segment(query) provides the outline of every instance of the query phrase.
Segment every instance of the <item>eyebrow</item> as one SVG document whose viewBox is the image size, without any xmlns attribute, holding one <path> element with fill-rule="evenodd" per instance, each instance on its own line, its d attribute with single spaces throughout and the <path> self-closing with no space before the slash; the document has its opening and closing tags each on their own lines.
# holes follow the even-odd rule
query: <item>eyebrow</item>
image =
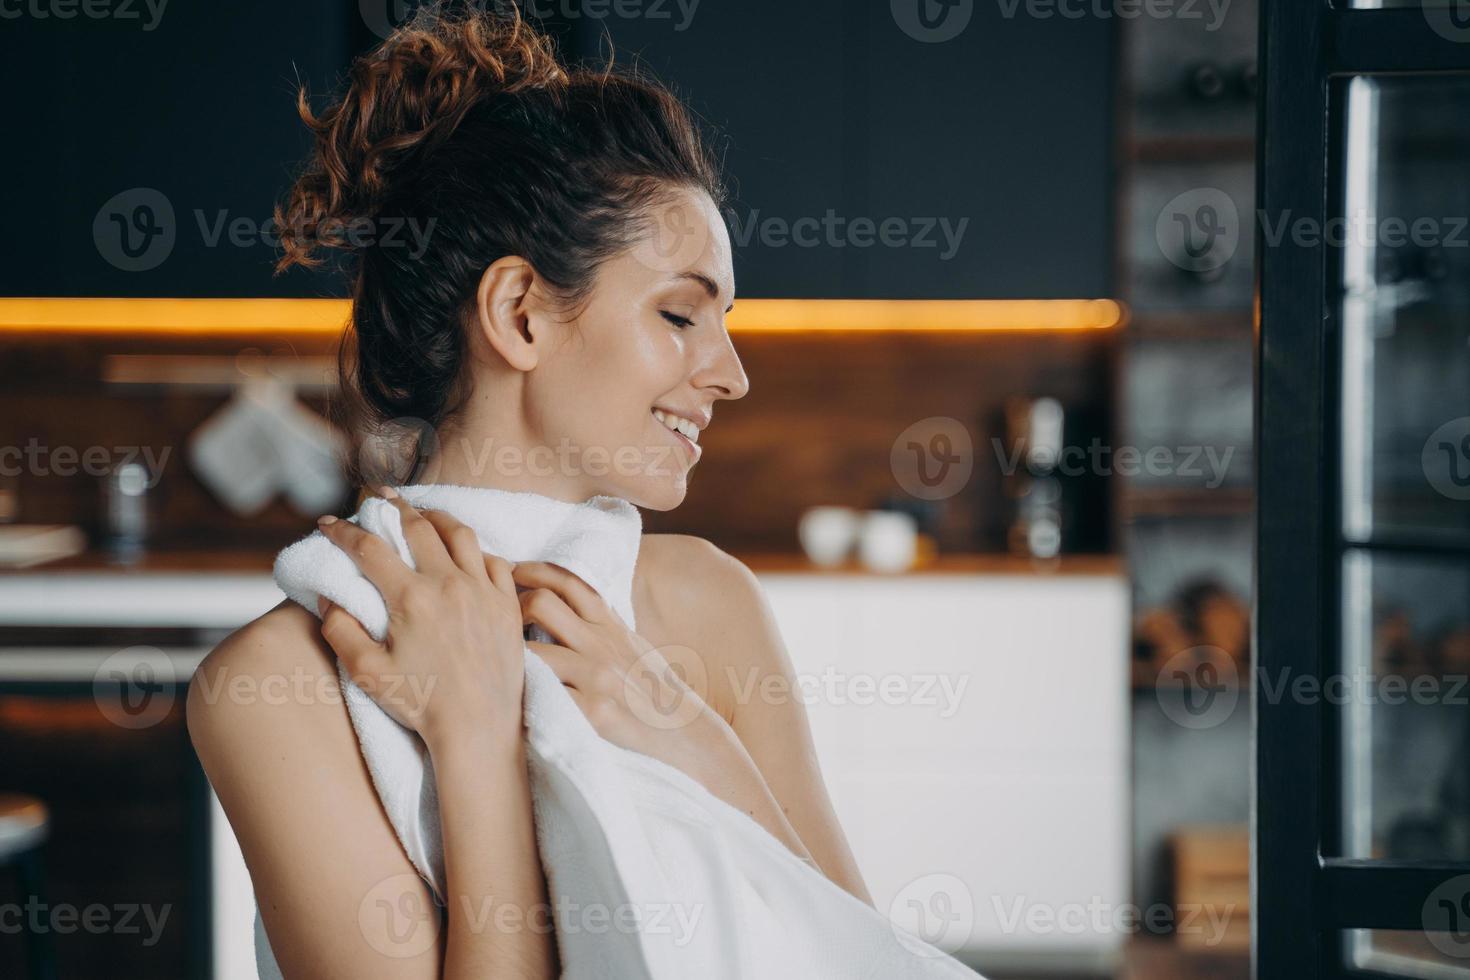
<svg viewBox="0 0 1470 980">
<path fill-rule="evenodd" d="M 690 271 L 677 274 L 672 278 L 679 280 L 693 280 L 702 286 L 711 299 L 717 299 L 719 292 L 719 287 L 712 279 L 702 273 Z M 733 309 L 733 302 L 726 309 L 726 313 Z"/>
</svg>

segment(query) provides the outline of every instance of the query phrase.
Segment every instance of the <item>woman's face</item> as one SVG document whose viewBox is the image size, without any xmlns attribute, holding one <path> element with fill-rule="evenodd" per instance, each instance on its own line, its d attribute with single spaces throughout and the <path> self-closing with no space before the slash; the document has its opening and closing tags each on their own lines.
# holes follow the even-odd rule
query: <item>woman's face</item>
<svg viewBox="0 0 1470 980">
<path fill-rule="evenodd" d="M 538 364 L 526 381 L 527 413 L 531 431 L 555 452 L 558 470 L 569 469 L 583 492 L 615 495 L 647 509 L 668 510 L 682 503 L 690 474 L 703 451 L 700 441 L 718 401 L 743 397 L 749 383 L 724 324 L 735 293 L 730 242 L 723 222 L 711 199 L 702 192 L 680 190 L 651 214 L 650 231 L 634 247 L 602 264 L 588 301 L 554 353 Z"/>
</svg>

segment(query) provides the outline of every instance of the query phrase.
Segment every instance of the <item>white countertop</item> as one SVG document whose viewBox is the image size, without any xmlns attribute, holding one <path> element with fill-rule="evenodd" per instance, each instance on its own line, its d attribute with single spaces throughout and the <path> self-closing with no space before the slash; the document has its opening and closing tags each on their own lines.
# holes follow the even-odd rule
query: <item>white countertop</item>
<svg viewBox="0 0 1470 980">
<path fill-rule="evenodd" d="M 199 628 L 233 630 L 267 611 L 284 598 L 267 571 L 195 570 L 177 567 L 165 569 L 44 569 L 0 574 L 0 626 Z M 794 557 L 755 555 L 744 558 L 764 584 L 804 580 L 841 582 L 849 585 L 984 578 L 1040 584 L 1101 577 L 1116 578 L 1123 574 L 1116 558 L 1064 558 L 1057 573 L 1005 556 L 946 556 L 933 565 L 895 574 L 871 573 L 853 569 L 817 569 Z"/>
<path fill-rule="evenodd" d="M 266 612 L 285 597 L 268 574 L 261 573 L 80 571 L 8 574 L 0 578 L 0 626 L 171 627 L 232 630 Z"/>
</svg>

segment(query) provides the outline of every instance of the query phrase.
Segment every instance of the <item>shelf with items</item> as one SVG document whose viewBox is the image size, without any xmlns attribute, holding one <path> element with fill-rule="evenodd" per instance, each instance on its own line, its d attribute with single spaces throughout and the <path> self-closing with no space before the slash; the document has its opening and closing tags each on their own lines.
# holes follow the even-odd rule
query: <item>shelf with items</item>
<svg viewBox="0 0 1470 980">
<path fill-rule="evenodd" d="M 1250 652 L 1250 611 L 1246 601 L 1230 587 L 1210 577 L 1199 577 L 1185 583 L 1164 605 L 1135 610 L 1132 642 L 1131 685 L 1136 690 L 1207 682 L 1222 689 L 1238 689 L 1248 676 Z"/>
</svg>

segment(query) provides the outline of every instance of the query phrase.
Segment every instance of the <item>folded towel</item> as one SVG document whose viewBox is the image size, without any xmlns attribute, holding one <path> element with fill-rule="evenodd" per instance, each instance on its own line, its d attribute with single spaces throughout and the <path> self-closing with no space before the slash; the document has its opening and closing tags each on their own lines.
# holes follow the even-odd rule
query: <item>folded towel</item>
<svg viewBox="0 0 1470 980">
<path fill-rule="evenodd" d="M 550 668 L 527 648 L 524 713 L 536 835 L 552 906 L 563 977 L 668 980 L 691 978 L 975 978 L 975 973 L 939 949 L 902 930 L 797 857 L 749 816 L 716 797 L 679 769 L 601 739 Z M 587 582 L 635 630 L 631 594 L 642 529 L 639 512 L 625 500 L 601 495 L 576 504 L 536 494 L 442 485 L 396 487 L 415 508 L 443 510 L 476 530 L 482 550 L 514 562 L 537 560 L 561 565 Z M 376 790 L 407 855 L 442 903 L 445 882 L 437 798 L 429 754 L 415 734 L 395 722 L 338 668 L 349 712 Z M 274 578 L 287 596 L 314 612 L 320 594 L 350 612 L 376 639 L 385 636 L 388 616 L 380 594 L 340 549 L 318 532 L 280 552 Z M 373 497 L 351 519 L 391 542 L 405 561 L 412 561 L 394 505 Z M 259 974 L 267 979 L 280 976 L 257 912 L 256 941 Z M 538 626 L 532 638 L 550 640 Z"/>
</svg>

